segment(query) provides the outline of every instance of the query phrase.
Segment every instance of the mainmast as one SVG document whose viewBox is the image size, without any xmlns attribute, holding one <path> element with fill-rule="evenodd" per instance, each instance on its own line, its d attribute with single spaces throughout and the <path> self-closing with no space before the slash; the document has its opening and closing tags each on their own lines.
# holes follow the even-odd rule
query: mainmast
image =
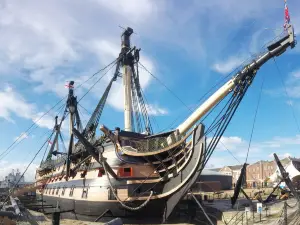
<svg viewBox="0 0 300 225">
<path fill-rule="evenodd" d="M 124 118 L 125 126 L 124 130 L 127 131 L 132 131 L 132 94 L 131 96 L 132 90 L 132 86 L 131 79 L 132 75 L 131 66 L 132 57 L 133 57 L 131 53 L 127 53 L 129 54 L 125 54 L 123 60 L 122 64 L 123 68 L 123 77 L 124 97 Z M 121 49 L 121 54 L 127 52 L 130 48 L 130 36 L 133 32 L 133 29 L 128 27 L 123 33 L 121 37 L 122 43 L 121 42 L 122 51 Z"/>
</svg>

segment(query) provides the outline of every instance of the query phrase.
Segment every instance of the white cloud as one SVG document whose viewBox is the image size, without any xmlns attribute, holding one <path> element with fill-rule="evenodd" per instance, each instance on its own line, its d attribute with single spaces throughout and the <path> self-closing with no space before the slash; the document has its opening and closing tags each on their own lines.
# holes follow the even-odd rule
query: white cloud
<svg viewBox="0 0 300 225">
<path fill-rule="evenodd" d="M 154 17 L 158 8 L 158 3 L 148 0 L 138 0 L 140 1 L 130 0 L 125 1 L 121 0 L 110 1 L 100 0 L 94 0 L 97 2 L 103 7 L 104 7 L 112 11 L 117 14 L 120 14 L 125 17 L 128 18 L 134 22 L 138 23 L 142 23 L 150 17 Z"/>
<path fill-rule="evenodd" d="M 300 70 L 298 69 L 296 70 L 291 72 L 286 79 L 284 87 L 278 88 L 277 89 L 265 90 L 264 92 L 274 97 L 280 97 L 284 96 L 286 99 L 286 91 L 287 93 L 289 98 L 293 98 L 296 99 L 300 98 Z M 291 103 L 294 104 L 295 102 L 296 101 L 288 100 L 286 103 L 290 105 Z"/>
<path fill-rule="evenodd" d="M 47 128 L 52 129 L 54 124 L 54 115 L 52 118 L 49 114 L 44 116 L 43 118 L 38 121 L 36 120 L 38 119 L 45 113 L 41 112 L 38 112 L 37 107 L 35 104 L 29 103 L 24 99 L 22 95 L 13 90 L 13 88 L 9 86 L 7 86 L 4 90 L 0 91 L 0 117 L 1 117 L 10 122 L 15 122 L 12 118 L 13 114 L 21 118 L 28 119 L 33 120 L 31 121 L 36 121 L 39 126 Z M 20 134 L 24 137 L 28 134 Z"/>
<path fill-rule="evenodd" d="M 276 136 L 269 140 L 257 142 L 253 141 L 251 144 L 249 152 L 249 159 L 253 159 L 257 158 L 258 160 L 264 157 L 270 156 L 271 152 L 275 152 L 281 156 L 283 156 L 287 150 L 296 151 L 298 150 L 298 146 L 300 143 L 300 135 L 297 135 L 289 137 L 282 137 Z M 246 155 L 248 150 L 249 142 L 245 140 L 240 137 L 226 137 L 222 136 L 221 140 L 217 146 L 215 155 L 228 150 L 233 153 L 234 156 L 238 158 L 242 162 L 244 162 Z M 211 140 L 211 138 L 208 138 L 207 141 L 208 145 Z"/>
<path fill-rule="evenodd" d="M 280 159 L 293 156 L 294 157 L 299 158 L 298 150 L 300 142 L 300 135 L 296 135 L 291 137 L 274 137 L 270 140 L 263 141 L 257 142 L 253 141 L 250 147 L 249 156 L 247 162 L 251 164 L 257 161 L 262 160 L 274 159 L 273 152 L 277 154 Z M 210 159 L 207 164 L 206 168 L 217 168 L 230 165 L 234 165 L 245 162 L 247 152 L 249 143 L 245 140 L 239 137 L 222 137 L 221 140 L 222 143 L 219 143 L 215 151 Z M 207 139 L 207 145 L 211 141 L 211 137 Z M 226 148 L 231 152 L 232 153 L 227 152 Z"/>
<path fill-rule="evenodd" d="M 19 115 L 24 118 L 28 119 L 31 118 L 32 113 L 34 106 L 33 104 L 27 103 L 23 97 L 17 93 L 13 91 L 12 87 L 8 86 L 2 91 L 0 91 L 0 100 L 1 98 L 0 105 L 0 117 L 1 117 L 11 122 L 14 122 L 11 117 L 11 113 Z"/>
<path fill-rule="evenodd" d="M 20 136 L 14 138 L 14 141 L 18 141 L 19 142 L 23 140 L 23 139 L 27 139 L 29 137 L 27 133 L 23 132 L 20 134 Z"/>
<path fill-rule="evenodd" d="M 225 74 L 229 73 L 235 69 L 236 68 L 240 66 L 244 61 L 243 57 L 236 57 L 234 56 L 225 61 L 216 63 L 214 64 L 212 69 L 217 72 L 222 73 L 220 74 Z"/>
<path fill-rule="evenodd" d="M 119 0 L 109 2 L 101 0 L 91 0 L 86 3 L 76 2 L 70 6 L 69 1 L 52 1 L 44 3 L 32 0 L 25 3 L 3 2 L 0 18 L 0 26 L 2 33 L 0 40 L 0 56 L 5 62 L 1 61 L 0 69 L 11 72 L 17 73 L 16 68 L 24 68 L 29 72 L 21 76 L 28 82 L 32 82 L 37 86 L 33 89 L 39 93 L 48 92 L 53 92 L 60 96 L 64 96 L 66 92 L 63 87 L 64 81 L 72 79 L 76 82 L 109 62 L 118 55 L 120 48 L 120 36 L 121 30 L 117 25 L 129 24 L 139 33 L 131 38 L 138 42 L 144 42 L 146 38 L 158 40 L 183 49 L 195 58 L 195 53 L 206 55 L 204 39 L 217 43 L 207 36 L 198 35 L 203 31 L 214 37 L 211 33 L 222 32 L 225 42 L 231 23 L 238 24 L 249 18 L 259 18 L 265 15 L 266 10 L 273 10 L 268 6 L 271 1 L 263 2 L 255 0 L 248 4 L 235 0 L 230 0 L 230 4 L 217 1 L 203 2 L 194 1 L 189 5 L 178 5 L 171 2 L 155 2 L 148 0 L 137 1 L 131 0 L 126 2 Z M 240 62 L 238 57 L 232 57 L 226 62 L 213 65 L 218 72 L 225 73 L 231 70 Z M 114 96 L 107 102 L 117 109 L 121 109 L 121 92 L 119 83 L 113 90 Z M 211 30 L 207 31 L 207 23 L 191 22 L 200 20 L 195 18 L 204 16 L 208 10 L 214 19 L 209 21 L 209 26 Z M 141 83 L 146 89 L 152 78 L 141 74 Z M 146 55 L 144 64 L 155 64 Z M 218 41 L 218 44 L 223 45 L 223 41 Z M 99 91 L 95 95 L 99 99 Z M 213 55 L 214 51 L 208 47 Z M 85 90 L 78 90 L 79 94 Z M 224 28 L 220 32 L 220 27 Z"/>
<path fill-rule="evenodd" d="M 289 97 L 294 98 L 300 98 L 300 69 L 299 69 L 295 71 L 294 71 L 291 73 L 290 73 L 289 77 L 286 82 L 286 87 Z"/>
<path fill-rule="evenodd" d="M 155 116 L 160 115 L 164 115 L 168 114 L 168 111 L 167 110 L 156 105 L 146 105 L 147 111 L 149 115 L 153 115 Z"/>
<path fill-rule="evenodd" d="M 279 154 L 276 155 L 280 158 L 279 159 L 289 158 L 287 157 L 292 157 L 292 154 L 288 153 L 283 153 L 285 154 L 281 154 L 277 155 Z M 274 159 L 274 156 L 272 152 L 269 156 L 270 158 Z"/>
<path fill-rule="evenodd" d="M 100 68 L 109 63 L 117 57 L 120 51 L 120 34 L 122 32 L 115 23 L 116 29 L 112 29 L 112 25 L 118 20 L 126 22 L 130 21 L 138 23 L 133 27 L 141 27 L 140 23 L 149 21 L 146 16 L 154 17 L 154 13 L 158 13 L 158 3 L 154 3 L 148 0 L 123 2 L 124 1 L 116 1 L 109 3 L 99 0 L 95 1 L 91 0 L 88 4 L 83 5 L 80 3 L 70 6 L 67 2 L 59 1 L 60 7 L 57 7 L 57 2 L 55 1 L 44 4 L 31 0 L 26 4 L 22 4 L 7 3 L 3 4 L 3 12 L 0 16 L 0 28 L 5 34 L 0 37 L 0 58 L 5 60 L 11 72 L 15 68 L 23 68 L 22 79 L 37 85 L 33 90 L 41 94 L 45 92 L 53 92 L 61 97 L 65 96 L 67 92 L 63 87 L 66 80 L 75 80 L 76 84 L 88 78 L 88 74 L 92 74 Z M 121 85 L 121 80 L 115 83 L 107 103 L 119 110 L 123 109 Z M 140 79 L 141 85 L 143 89 L 147 88 L 152 78 L 149 74 L 141 70 Z M 154 62 L 142 53 L 141 58 L 141 62 L 150 70 L 154 72 Z M 87 83 L 80 89 L 76 91 L 78 95 L 86 91 L 95 79 Z M 98 92 L 92 92 L 97 99 L 99 99 L 99 88 L 102 93 L 105 88 L 105 82 L 97 88 Z M 74 73 L 72 68 L 79 71 Z M 9 70 L 5 67 L 5 71 Z"/>
<path fill-rule="evenodd" d="M 222 136 L 220 140 L 219 144 L 218 144 L 216 149 L 222 151 L 227 151 L 226 148 L 228 148 L 230 150 L 236 150 L 240 148 L 240 147 L 245 145 L 245 142 L 242 138 L 235 136 L 230 137 Z M 212 140 L 211 138 L 207 138 L 207 143 L 208 143 Z"/>
<path fill-rule="evenodd" d="M 300 69 L 297 70 L 291 73 L 291 76 L 296 79 L 300 79 Z"/>
<path fill-rule="evenodd" d="M 270 141 L 263 142 L 267 145 L 265 146 L 271 145 L 269 146 L 276 145 L 277 145 L 281 147 L 283 146 L 290 145 L 296 145 L 300 144 L 300 135 L 296 135 L 292 137 L 275 137 Z"/>
</svg>

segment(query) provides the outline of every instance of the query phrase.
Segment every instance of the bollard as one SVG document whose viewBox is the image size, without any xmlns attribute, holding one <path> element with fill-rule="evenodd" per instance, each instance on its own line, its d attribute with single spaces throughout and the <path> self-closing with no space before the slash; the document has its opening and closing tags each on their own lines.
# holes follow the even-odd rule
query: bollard
<svg viewBox="0 0 300 225">
<path fill-rule="evenodd" d="M 60 223 L 60 212 L 54 212 L 52 216 L 52 225 L 59 225 Z"/>
<path fill-rule="evenodd" d="M 260 217 L 260 223 L 261 221 L 261 213 L 259 213 Z"/>
<path fill-rule="evenodd" d="M 287 204 L 285 200 L 284 205 L 284 210 L 283 208 L 284 212 L 284 225 L 288 225 L 287 216 Z"/>
<path fill-rule="evenodd" d="M 243 212 L 242 217 L 242 225 L 243 225 L 244 217 L 245 214 Z"/>
</svg>

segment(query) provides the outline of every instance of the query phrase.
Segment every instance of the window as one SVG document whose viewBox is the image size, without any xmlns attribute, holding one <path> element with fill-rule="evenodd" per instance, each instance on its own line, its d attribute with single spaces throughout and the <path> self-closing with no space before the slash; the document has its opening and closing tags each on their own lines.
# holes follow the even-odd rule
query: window
<svg viewBox="0 0 300 225">
<path fill-rule="evenodd" d="M 58 187 L 56 193 L 57 196 L 59 193 L 60 187 Z"/>
<path fill-rule="evenodd" d="M 70 191 L 69 195 L 70 197 L 74 195 L 73 194 L 75 187 L 73 184 L 71 188 L 70 187 Z"/>
<path fill-rule="evenodd" d="M 88 187 L 84 188 L 83 187 L 82 196 L 80 197 L 84 198 L 87 198 L 88 194 Z"/>
<path fill-rule="evenodd" d="M 62 189 L 62 191 L 61 195 L 64 196 L 66 187 L 65 185 Z"/>
<path fill-rule="evenodd" d="M 52 196 L 54 194 L 56 187 L 54 187 L 52 191 Z"/>
<path fill-rule="evenodd" d="M 98 173 L 98 177 L 103 177 L 101 176 L 105 174 L 105 172 L 104 168 L 99 168 Z"/>
<path fill-rule="evenodd" d="M 131 167 L 127 168 L 120 168 L 119 171 L 119 175 L 122 177 L 131 177 L 133 175 L 133 171 Z"/>
</svg>

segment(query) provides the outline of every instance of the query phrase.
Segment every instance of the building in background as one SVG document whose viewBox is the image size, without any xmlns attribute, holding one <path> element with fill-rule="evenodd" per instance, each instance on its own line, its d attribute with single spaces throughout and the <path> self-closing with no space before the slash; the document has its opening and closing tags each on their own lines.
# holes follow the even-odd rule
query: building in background
<svg viewBox="0 0 300 225">
<path fill-rule="evenodd" d="M 223 174 L 210 169 L 204 169 L 199 177 L 197 181 L 192 188 L 193 193 L 194 192 L 217 192 L 223 190 L 227 190 L 231 189 L 232 181 L 232 176 L 230 175 Z"/>
<path fill-rule="evenodd" d="M 0 181 L 0 188 L 10 188 L 15 186 L 15 184 L 17 184 L 16 187 L 20 187 L 30 183 L 32 182 L 25 182 L 25 180 L 24 175 L 22 178 L 22 175 L 18 169 L 17 168 L 16 172 L 13 170 L 7 175 L 3 181 Z"/>
<path fill-rule="evenodd" d="M 245 182 L 243 186 L 245 186 L 248 188 L 253 188 L 272 187 L 274 183 L 280 181 L 280 174 L 277 165 L 274 160 L 267 161 L 261 160 L 249 165 L 247 165 Z M 234 188 L 241 173 L 242 165 L 236 165 L 234 166 L 225 166 L 221 168 L 210 169 L 204 170 L 200 177 L 202 176 L 199 182 L 203 180 L 207 183 L 209 181 L 213 183 L 209 184 L 216 188 L 220 185 L 219 189 L 223 190 L 228 189 Z M 300 159 L 288 157 L 280 160 L 282 164 L 286 169 L 291 179 L 294 183 L 300 190 Z M 228 179 L 231 179 L 231 187 L 228 187 Z M 219 180 L 222 184 L 218 185 Z M 224 187 L 222 183 L 224 179 Z M 221 175 L 227 176 L 226 178 Z"/>
<path fill-rule="evenodd" d="M 290 157 L 286 159 L 285 159 L 284 163 L 282 163 L 286 171 L 289 175 L 289 177 L 296 187 L 298 190 L 300 187 L 300 159 L 294 158 L 290 158 Z M 272 182 L 277 183 L 281 181 L 281 175 L 278 167 L 276 165 L 276 169 L 274 172 L 270 177 L 270 182 Z"/>
<path fill-rule="evenodd" d="M 277 169 L 278 169 L 275 160 L 269 161 L 265 161 L 261 160 L 253 164 L 247 166 L 247 171 L 246 175 L 247 185 L 248 188 L 255 188 L 270 187 L 273 185 L 274 181 L 273 180 L 275 179 L 269 179 L 274 176 L 276 176 L 274 174 Z M 286 167 L 290 164 L 294 164 L 291 162 L 294 161 L 296 166 L 300 166 L 300 164 L 298 165 L 295 158 L 288 157 L 281 160 L 280 160 L 283 166 Z"/>
<path fill-rule="evenodd" d="M 243 165 L 236 165 L 234 166 L 225 166 L 219 170 L 219 172 L 225 175 L 229 175 L 233 177 L 232 178 L 231 185 L 233 189 L 236 185 L 238 179 L 241 173 L 241 168 L 242 170 Z"/>
</svg>

